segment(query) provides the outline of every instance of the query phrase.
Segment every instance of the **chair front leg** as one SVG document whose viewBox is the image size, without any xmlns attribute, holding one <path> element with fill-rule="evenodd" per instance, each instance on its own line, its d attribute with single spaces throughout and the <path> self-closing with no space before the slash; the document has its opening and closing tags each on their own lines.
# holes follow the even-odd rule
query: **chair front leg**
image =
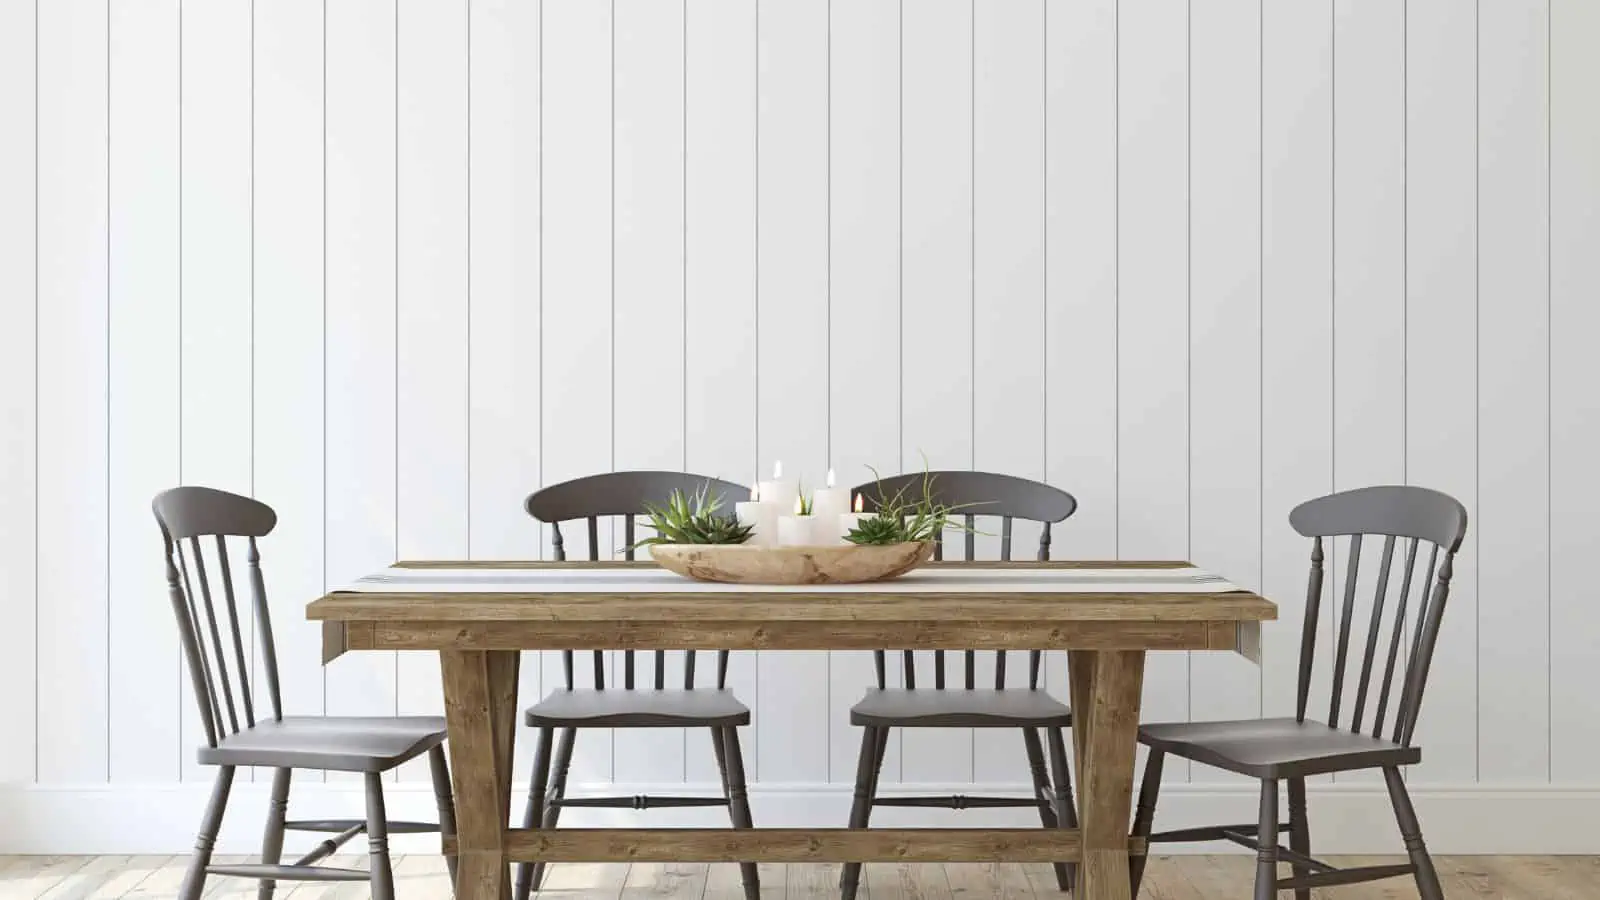
<svg viewBox="0 0 1600 900">
<path fill-rule="evenodd" d="M 275 769 L 269 799 L 267 822 L 264 832 L 261 863 L 271 865 L 280 863 L 287 811 L 287 805 L 292 769 Z M 258 889 L 258 900 L 271 900 L 277 883 L 270 879 L 262 879 Z"/>
<path fill-rule="evenodd" d="M 1401 775 L 1397 768 L 1384 768 L 1384 773 L 1386 784 L 1410 861 L 1415 868 L 1415 880 L 1422 900 L 1445 900 L 1437 873 L 1425 845 L 1418 820 Z"/>
<path fill-rule="evenodd" d="M 1304 777 L 1288 779 L 1288 791 L 1290 838 L 1290 849 L 1305 856 L 1311 856 L 1311 845 L 1306 806 L 1306 782 Z M 1312 869 L 1297 862 L 1292 865 L 1295 877 L 1303 877 L 1312 874 Z M 1311 892 L 1309 888 L 1298 888 L 1294 891 L 1296 900 L 1311 900 Z"/>
<path fill-rule="evenodd" d="M 567 728 L 562 730 L 550 771 L 550 785 L 546 795 L 542 817 L 538 827 L 542 829 L 556 829 L 562 809 L 558 801 L 564 798 L 577 732 L 577 728 Z M 531 890 L 540 890 L 549 864 L 541 862 L 533 864 L 531 872 Z"/>
<path fill-rule="evenodd" d="M 1165 752 L 1152 749 L 1149 754 L 1138 800 L 1132 831 L 1133 837 L 1148 838 L 1152 832 L 1154 815 L 1161 785 Z M 1147 846 L 1146 853 L 1130 857 L 1131 896 L 1137 898 L 1150 851 Z"/>
<path fill-rule="evenodd" d="M 456 834 L 455 809 L 449 770 L 443 746 L 439 745 L 429 751 L 430 772 L 433 786 L 440 829 L 441 842 L 454 838 Z M 458 860 L 457 854 L 446 854 L 446 863 L 452 887 L 452 897 L 455 889 Z"/>
<path fill-rule="evenodd" d="M 1038 730 L 1034 728 L 1022 728 L 1022 732 L 1030 768 L 1034 793 L 1042 826 L 1047 829 L 1057 828 L 1059 823 L 1053 800 L 1053 792 L 1047 771 L 1043 746 Z M 1053 867 L 1059 891 L 1071 891 L 1074 877 L 1063 863 L 1054 863 Z"/>
<path fill-rule="evenodd" d="M 852 829 L 865 829 L 869 821 L 889 730 L 885 728 L 864 727 L 857 769 L 852 807 L 848 827 Z M 862 864 L 858 862 L 844 863 L 840 881 L 842 900 L 853 900 L 858 892 Z"/>
<path fill-rule="evenodd" d="M 540 728 L 529 791 L 522 824 L 523 829 L 537 828 L 546 811 L 546 793 L 550 772 L 550 759 L 553 736 L 553 728 Z M 517 864 L 513 896 L 514 900 L 527 900 L 533 887 L 534 864 L 523 862 Z"/>
<path fill-rule="evenodd" d="M 1260 815 L 1258 827 L 1258 856 L 1254 895 L 1254 900 L 1274 900 L 1277 896 L 1277 850 L 1279 835 L 1278 780 L 1262 778 L 1260 804 Z"/>
<path fill-rule="evenodd" d="M 1056 809 L 1057 827 L 1064 829 L 1077 829 L 1078 823 L 1075 801 L 1071 785 L 1071 776 L 1067 761 L 1066 744 L 1062 727 L 1051 727 L 1048 732 L 1049 748 L 1055 788 L 1053 793 Z M 1065 885 L 1075 885 L 1077 877 L 1077 863 L 1056 864 L 1058 880 L 1065 876 Z"/>
<path fill-rule="evenodd" d="M 191 861 L 179 891 L 178 900 L 199 900 L 203 890 L 215 842 L 224 814 L 236 768 L 229 766 L 219 767 L 210 799 L 204 814 Z"/>
<path fill-rule="evenodd" d="M 369 869 L 372 900 L 395 900 L 393 875 L 388 844 L 388 826 L 383 791 L 382 777 L 380 773 L 369 772 L 365 774 L 365 789 L 367 813 L 367 830 L 369 846 Z"/>
<path fill-rule="evenodd" d="M 719 728 L 724 748 L 730 815 L 735 829 L 753 829 L 753 821 L 747 793 L 743 758 L 736 725 Z M 760 889 L 757 863 L 752 862 L 740 862 L 741 879 L 745 900 L 760 900 Z"/>
</svg>

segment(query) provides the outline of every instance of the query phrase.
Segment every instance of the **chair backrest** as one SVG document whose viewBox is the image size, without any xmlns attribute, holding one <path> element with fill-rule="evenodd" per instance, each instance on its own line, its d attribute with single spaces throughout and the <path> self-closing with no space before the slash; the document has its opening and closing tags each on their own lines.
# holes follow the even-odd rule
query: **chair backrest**
<svg viewBox="0 0 1600 900">
<path fill-rule="evenodd" d="M 1358 733 L 1363 729 L 1382 632 L 1389 630 L 1370 733 L 1374 738 L 1382 735 L 1397 671 L 1401 672 L 1390 739 L 1407 746 L 1411 744 L 1449 590 L 1455 556 L 1467 531 L 1467 510 L 1447 494 L 1414 486 L 1376 486 L 1333 494 L 1303 503 L 1291 512 L 1290 522 L 1299 534 L 1314 538 L 1299 666 L 1296 718 L 1306 718 L 1315 660 L 1324 575 L 1324 541 L 1346 540 L 1347 554 L 1341 607 L 1336 612 L 1335 647 L 1328 724 Z M 1339 725 L 1344 705 L 1349 655 L 1365 538 L 1383 538 L 1368 631 L 1348 724 Z M 1407 614 L 1416 617 L 1403 670 L 1397 663 L 1407 636 Z M 1418 579 L 1415 565 L 1425 549 L 1428 562 Z M 1399 590 L 1392 608 L 1388 601 L 1391 585 L 1398 580 Z M 1413 583 L 1419 585 L 1416 610 L 1410 610 Z M 1396 574 L 1397 550 L 1404 557 Z"/>
<path fill-rule="evenodd" d="M 866 512 L 877 512 L 885 501 L 902 493 L 909 498 L 921 498 L 925 483 L 934 501 L 961 509 L 962 522 L 965 526 L 963 559 L 971 561 L 976 558 L 975 530 L 981 518 L 998 518 L 1001 524 L 1000 561 L 1011 561 L 1013 522 L 1017 519 L 1039 522 L 1043 526 L 1035 559 L 1043 561 L 1050 559 L 1051 525 L 1064 520 L 1076 511 L 1077 501 L 1071 494 L 1046 484 L 1004 474 L 968 471 L 941 471 L 903 474 L 856 486 L 852 493 L 861 495 Z M 967 690 L 977 687 L 977 653 L 963 650 L 963 685 Z M 916 688 L 916 653 L 901 651 L 905 688 Z M 946 688 L 946 663 L 944 650 L 933 651 L 934 688 Z M 1029 688 L 1037 690 L 1043 651 L 1029 651 Z M 1006 651 L 996 651 L 994 688 L 1003 690 L 1006 679 Z M 886 688 L 886 652 L 874 651 L 878 688 Z M 935 560 L 945 559 L 942 535 L 936 540 Z"/>
<path fill-rule="evenodd" d="M 722 499 L 722 511 L 733 516 L 735 503 L 749 499 L 749 488 L 715 478 L 679 472 L 651 471 L 628 471 L 594 475 L 555 484 L 529 495 L 524 506 L 531 517 L 551 526 L 551 539 L 555 560 L 567 560 L 560 523 L 581 519 L 586 523 L 590 561 L 599 561 L 598 525 L 601 518 L 620 517 L 624 523 L 624 555 L 627 560 L 635 559 L 636 521 L 648 505 L 664 505 L 674 489 L 690 496 L 704 488 L 708 496 Z M 652 686 L 658 690 L 666 688 L 666 652 L 658 650 L 654 653 Z M 635 689 L 635 656 L 632 650 L 624 651 L 623 689 Z M 695 651 L 687 650 L 684 656 L 683 688 L 695 688 Z M 606 688 L 604 651 L 592 652 L 595 688 Z M 726 687 L 729 651 L 717 651 L 716 685 L 719 690 Z M 566 689 L 574 689 L 574 651 L 562 651 Z"/>
<path fill-rule="evenodd" d="M 215 747 L 220 739 L 256 724 L 250 664 L 247 658 L 227 541 L 244 539 L 251 604 L 262 655 L 261 667 L 273 721 L 282 719 L 278 670 L 257 540 L 273 530 L 277 516 L 271 508 L 253 499 L 210 488 L 187 486 L 164 491 L 154 499 L 153 509 L 162 533 L 168 591 L 208 745 Z M 221 600 L 219 605 L 206 562 L 206 543 L 211 543 Z M 237 689 L 230 677 L 230 663 L 238 675 Z"/>
</svg>

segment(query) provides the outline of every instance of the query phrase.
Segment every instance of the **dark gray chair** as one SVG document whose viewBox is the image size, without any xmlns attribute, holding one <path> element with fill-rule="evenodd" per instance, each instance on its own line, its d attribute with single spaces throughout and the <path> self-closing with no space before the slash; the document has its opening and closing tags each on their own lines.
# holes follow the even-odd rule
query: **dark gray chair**
<svg viewBox="0 0 1600 900">
<path fill-rule="evenodd" d="M 1421 751 L 1412 741 L 1449 588 L 1454 559 L 1467 529 L 1467 510 L 1446 494 L 1419 487 L 1377 486 L 1339 493 L 1306 502 L 1292 511 L 1289 522 L 1300 534 L 1314 538 L 1299 667 L 1295 718 L 1145 725 L 1139 737 L 1150 749 L 1132 832 L 1155 843 L 1228 840 L 1258 852 L 1255 899 L 1270 900 L 1281 890 L 1294 890 L 1297 900 L 1310 900 L 1311 889 L 1412 875 L 1423 900 L 1443 900 L 1443 893 L 1398 767 L 1419 762 Z M 1381 768 L 1409 858 L 1409 864 L 1337 869 L 1312 857 L 1306 811 L 1306 778 L 1312 775 Z M 1261 780 L 1260 819 L 1255 825 L 1214 826 L 1151 834 L 1164 758 L 1170 754 Z M 1306 718 L 1322 601 L 1324 541 L 1348 537 L 1342 609 L 1335 613 L 1336 643 L 1327 722 Z M 1339 724 L 1348 688 L 1348 663 L 1364 537 L 1383 537 L 1372 610 L 1348 723 Z M 1287 784 L 1289 822 L 1279 825 L 1279 782 Z M 1366 726 L 1374 668 L 1382 665 L 1370 726 Z M 1142 877 L 1145 857 L 1134 858 L 1131 875 L 1135 896 Z M 1403 667 L 1399 664 L 1410 614 L 1416 622 Z M 1279 860 L 1292 864 L 1293 878 L 1278 879 Z M 1415 577 L 1419 553 L 1425 549 L 1428 563 L 1420 578 Z M 1399 591 L 1391 611 L 1387 598 L 1398 575 Z M 1409 609 L 1413 583 L 1420 585 L 1415 610 Z M 1279 847 L 1279 833 L 1289 832 L 1290 847 Z M 1395 719 L 1384 736 L 1392 699 Z M 1389 634 L 1382 656 L 1379 650 L 1383 633 Z M 1403 670 L 1395 696 L 1395 675 Z"/>
<path fill-rule="evenodd" d="M 574 682 L 574 651 L 562 651 L 565 685 L 525 711 L 525 724 L 538 730 L 538 742 L 523 827 L 556 828 L 563 807 L 639 809 L 728 806 L 734 828 L 752 828 L 738 728 L 750 724 L 750 710 L 726 688 L 729 651 L 716 652 L 715 688 L 696 687 L 696 651 L 685 651 L 682 689 L 668 688 L 665 651 L 654 651 L 650 685 L 636 687 L 635 651 L 624 651 L 622 689 L 606 686 L 604 651 L 592 651 L 594 688 L 578 689 Z M 708 728 L 724 788 L 720 797 L 648 796 L 569 798 L 564 794 L 577 732 L 583 728 Z M 547 487 L 527 497 L 525 507 L 532 517 L 551 526 L 555 560 L 567 559 L 560 523 L 582 519 L 586 523 L 590 561 L 599 560 L 599 520 L 619 516 L 624 522 L 625 558 L 635 559 L 636 519 L 648 504 L 662 505 L 675 489 L 691 495 L 704 488 L 732 516 L 734 503 L 748 499 L 749 488 L 716 479 L 676 472 L 617 472 L 586 477 Z M 513 900 L 524 900 L 543 883 L 545 863 L 518 865 Z M 761 896 L 755 863 L 740 863 L 743 889 L 748 900 Z"/>
<path fill-rule="evenodd" d="M 1077 822 L 1063 731 L 1073 723 L 1069 707 L 1039 688 L 1042 651 L 1028 652 L 1028 689 L 1006 688 L 1007 652 L 997 650 L 994 689 L 979 689 L 976 684 L 976 651 L 965 651 L 962 688 L 947 688 L 945 650 L 932 651 L 933 689 L 917 686 L 916 653 L 902 650 L 904 688 L 892 689 L 886 685 L 886 651 L 874 651 L 876 684 L 851 711 L 851 724 L 864 727 L 849 828 L 867 828 L 872 808 L 882 806 L 964 809 L 973 808 L 1037 807 L 1044 828 L 1076 828 Z M 954 796 L 878 798 L 876 790 L 889 735 L 893 728 L 932 728 L 937 727 L 1020 729 L 1031 770 L 1032 798 Z M 900 475 L 856 487 L 870 513 L 904 489 L 909 497 L 921 497 L 925 477 L 937 501 L 963 508 L 965 560 L 975 559 L 979 517 L 999 519 L 1001 525 L 1000 560 L 1011 561 L 1013 522 L 1016 518 L 1043 523 L 1036 559 L 1049 560 L 1052 523 L 1063 521 L 1078 508 L 1074 496 L 1051 486 L 1011 476 L 983 472 L 949 471 Z M 861 863 L 846 863 L 841 878 L 842 896 L 848 900 L 858 893 Z M 1075 878 L 1075 866 L 1058 862 L 1054 867 L 1059 889 L 1069 890 Z M 1055 786 L 1047 774 L 1041 731 L 1047 734 Z M 943 539 L 936 546 L 935 559 L 944 559 Z"/>
<path fill-rule="evenodd" d="M 278 880 L 369 881 L 373 900 L 394 900 L 394 884 L 388 849 L 388 834 L 439 832 L 447 839 L 455 830 L 450 778 L 442 746 L 447 734 L 441 717 L 283 717 L 275 649 L 257 541 L 274 529 L 277 516 L 271 508 L 253 499 L 203 487 L 179 487 L 159 494 L 152 505 L 162 533 L 169 593 L 206 740 L 198 761 L 218 768 L 214 789 L 202 820 L 194 854 L 179 893 L 180 900 L 199 900 L 208 874 L 260 879 L 259 899 L 270 900 Z M 235 771 L 240 765 L 274 768 L 261 864 L 212 864 L 212 849 L 224 815 Z M 361 772 L 365 777 L 366 818 L 357 820 L 286 821 L 292 770 L 297 769 Z M 387 821 L 381 775 L 422 753 L 429 755 L 440 824 Z M 258 721 L 228 548 L 230 539 L 244 539 L 251 599 L 270 713 Z M 316 864 L 365 831 L 370 847 L 370 871 L 324 867 Z M 290 865 L 280 865 L 285 830 L 327 833 L 333 835 Z M 211 544 L 220 596 L 213 588 L 206 561 L 206 544 Z M 230 679 L 230 665 L 238 675 L 237 690 Z M 453 881 L 456 859 L 448 859 Z"/>
</svg>

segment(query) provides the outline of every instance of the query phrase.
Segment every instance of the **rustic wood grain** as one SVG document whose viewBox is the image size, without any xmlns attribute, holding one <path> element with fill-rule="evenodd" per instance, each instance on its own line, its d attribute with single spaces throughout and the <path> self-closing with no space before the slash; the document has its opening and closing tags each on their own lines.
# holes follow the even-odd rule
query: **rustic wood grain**
<svg viewBox="0 0 1600 900">
<path fill-rule="evenodd" d="M 453 845 L 460 858 L 458 876 L 463 896 L 507 900 L 511 896 L 504 853 L 506 815 L 509 802 L 509 733 L 515 730 L 515 664 L 500 660 L 491 663 L 491 657 L 513 655 L 502 652 L 448 651 L 440 654 L 456 804 L 457 840 L 446 843 L 447 854 Z M 512 703 L 504 703 L 508 688 L 499 682 L 509 674 L 514 679 L 509 691 Z"/>
<path fill-rule="evenodd" d="M 507 857 L 514 860 L 541 860 L 553 862 L 722 862 L 746 860 L 757 857 L 769 862 L 824 862 L 1058 861 L 1078 859 L 1080 850 L 1079 833 L 1069 829 L 888 829 L 861 830 L 839 829 L 565 829 L 546 831 L 516 828 L 505 833 L 504 844 Z M 1123 835 L 1123 854 L 1144 852 L 1144 841 L 1131 841 Z"/>
<path fill-rule="evenodd" d="M 1092 698 L 1087 708 L 1075 709 L 1075 723 L 1089 722 L 1089 728 L 1082 745 L 1080 770 L 1082 847 L 1076 896 L 1107 900 L 1126 900 L 1130 897 L 1128 836 L 1134 778 L 1134 762 L 1144 666 L 1143 651 L 1101 651 L 1095 655 L 1092 687 L 1087 691 Z M 1072 692 L 1075 699 L 1086 689 L 1074 688 Z M 1077 669 L 1071 675 L 1082 677 Z"/>
<path fill-rule="evenodd" d="M 657 545 L 651 548 L 652 559 L 663 567 L 681 575 L 707 581 L 741 584 L 793 585 L 864 583 L 894 578 L 910 571 L 931 558 L 934 546 L 930 541 L 885 545 L 863 545 L 772 547 L 745 545 Z"/>
</svg>

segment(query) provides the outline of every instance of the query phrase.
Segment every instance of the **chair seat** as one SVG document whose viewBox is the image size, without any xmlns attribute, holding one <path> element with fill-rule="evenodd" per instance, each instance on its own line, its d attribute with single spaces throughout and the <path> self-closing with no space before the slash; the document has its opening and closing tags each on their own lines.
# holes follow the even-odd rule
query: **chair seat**
<svg viewBox="0 0 1600 900">
<path fill-rule="evenodd" d="M 532 727 L 700 727 L 749 725 L 750 710 L 729 691 L 705 688 L 682 690 L 579 689 L 555 691 L 525 711 L 525 722 Z"/>
<path fill-rule="evenodd" d="M 1331 727 L 1321 722 L 1281 718 L 1233 721 L 1159 724 L 1146 725 L 1140 728 L 1140 741 L 1157 750 L 1256 778 L 1298 777 L 1331 772 L 1416 764 L 1420 759 L 1420 749 Z"/>
<path fill-rule="evenodd" d="M 851 709 L 851 723 L 858 726 L 893 727 L 1066 727 L 1071 725 L 1070 709 L 1043 690 L 1013 689 L 923 689 L 872 689 Z"/>
<path fill-rule="evenodd" d="M 242 765 L 370 772 L 384 772 L 445 742 L 447 725 L 442 717 L 412 717 L 292 717 L 277 721 L 265 721 L 222 739 L 216 748 L 204 747 L 199 752 L 199 763 L 211 765 Z"/>
</svg>

